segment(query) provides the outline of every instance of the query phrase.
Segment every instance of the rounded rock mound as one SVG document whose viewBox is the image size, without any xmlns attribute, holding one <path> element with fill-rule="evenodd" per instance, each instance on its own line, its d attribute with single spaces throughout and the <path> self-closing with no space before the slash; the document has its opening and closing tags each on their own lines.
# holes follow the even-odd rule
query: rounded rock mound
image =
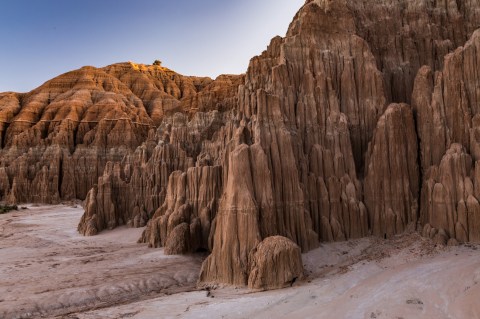
<svg viewBox="0 0 480 319">
<path fill-rule="evenodd" d="M 251 269 L 248 281 L 249 288 L 254 289 L 261 289 L 266 290 L 282 288 L 293 285 L 295 281 L 302 278 L 304 270 L 303 267 L 300 248 L 292 241 L 286 237 L 278 236 L 273 236 L 265 239 L 252 251 L 251 265 Z"/>
</svg>

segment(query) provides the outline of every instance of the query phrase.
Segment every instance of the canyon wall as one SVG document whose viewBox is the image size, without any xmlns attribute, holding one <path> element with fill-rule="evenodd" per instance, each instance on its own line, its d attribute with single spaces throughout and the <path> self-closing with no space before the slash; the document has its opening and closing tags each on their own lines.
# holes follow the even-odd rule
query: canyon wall
<svg viewBox="0 0 480 319">
<path fill-rule="evenodd" d="M 300 252 L 311 250 L 324 241 L 346 240 L 371 235 L 388 238 L 412 226 L 422 230 L 424 236 L 480 242 L 480 127 L 480 30 L 480 1 L 374 0 L 308 0 L 294 18 L 285 37 L 274 37 L 265 52 L 251 60 L 245 76 L 222 76 L 216 79 L 185 77 L 160 67 L 121 63 L 101 69 L 86 68 L 60 77 L 27 94 L 0 94 L 2 147 L 0 171 L 0 193 L 5 200 L 50 202 L 72 198 L 85 198 L 85 213 L 77 229 L 87 236 L 124 224 L 145 229 L 139 241 L 154 247 L 164 247 L 167 254 L 210 251 L 199 276 L 201 284 L 225 283 L 263 289 L 285 287 L 301 276 Z M 280 272 L 274 279 L 265 270 L 275 263 Z"/>
</svg>

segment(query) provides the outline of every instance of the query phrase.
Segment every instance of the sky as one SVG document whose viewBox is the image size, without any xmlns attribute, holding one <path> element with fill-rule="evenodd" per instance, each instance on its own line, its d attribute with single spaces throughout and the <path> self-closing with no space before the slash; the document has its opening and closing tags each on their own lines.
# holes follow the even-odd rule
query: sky
<svg viewBox="0 0 480 319">
<path fill-rule="evenodd" d="M 246 71 L 250 58 L 261 53 L 275 35 L 284 36 L 292 19 L 305 0 L 124 0 L 0 0 L 0 91 L 28 92 L 51 78 L 86 65 L 100 67 L 119 62 L 132 61 L 138 63 L 151 64 L 156 59 L 162 60 L 164 66 L 185 75 L 209 76 L 214 78 L 220 74 L 238 74 Z"/>
</svg>

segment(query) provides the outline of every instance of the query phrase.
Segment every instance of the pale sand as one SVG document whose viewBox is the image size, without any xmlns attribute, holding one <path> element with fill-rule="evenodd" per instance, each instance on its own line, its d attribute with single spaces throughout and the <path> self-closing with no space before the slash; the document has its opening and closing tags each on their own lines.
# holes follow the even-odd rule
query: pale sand
<svg viewBox="0 0 480 319">
<path fill-rule="evenodd" d="M 119 228 L 112 231 L 106 231 L 95 237 L 83 237 L 77 233 L 76 226 L 83 212 L 81 207 L 75 208 L 60 206 L 35 207 L 0 215 L 0 318 L 32 318 L 47 317 L 92 309 L 150 298 L 178 292 L 194 290 L 203 256 L 165 256 L 162 249 L 150 249 L 144 244 L 136 243 L 143 229 L 135 229 Z"/>
<path fill-rule="evenodd" d="M 287 289 L 266 292 L 252 292 L 245 289 L 223 288 L 210 291 L 193 291 L 203 256 L 164 256 L 162 249 L 150 249 L 135 243 L 142 229 L 120 229 L 104 233 L 92 238 L 85 238 L 76 234 L 75 229 L 81 210 L 57 206 L 37 208 L 0 216 L 0 284 L 0 318 L 12 318 L 26 312 L 43 311 L 46 317 L 63 314 L 60 318 L 100 319 L 105 318 L 368 318 L 449 318 L 460 319 L 480 318 L 480 246 L 438 247 L 414 233 L 406 234 L 387 241 L 371 238 L 347 242 L 324 244 L 318 249 L 303 255 L 308 279 Z"/>
</svg>

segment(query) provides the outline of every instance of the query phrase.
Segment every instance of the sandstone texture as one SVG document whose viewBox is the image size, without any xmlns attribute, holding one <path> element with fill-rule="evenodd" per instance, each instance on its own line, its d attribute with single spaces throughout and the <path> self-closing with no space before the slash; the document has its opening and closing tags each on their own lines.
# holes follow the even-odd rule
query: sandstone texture
<svg viewBox="0 0 480 319">
<path fill-rule="evenodd" d="M 418 132 L 420 143 L 421 157 L 420 161 L 424 176 L 421 192 L 420 217 L 423 224 L 428 224 L 435 230 L 444 230 L 447 238 L 453 238 L 461 242 L 480 242 L 480 203 L 480 155 L 479 150 L 480 134 L 480 67 L 480 30 L 477 30 L 466 44 L 446 56 L 443 70 L 433 74 L 431 69 L 423 67 L 417 75 L 412 101 L 418 115 Z"/>
<path fill-rule="evenodd" d="M 371 231 L 373 235 L 387 238 L 404 231 L 409 224 L 417 222 L 419 187 L 418 148 L 413 113 L 409 105 L 403 104 L 391 104 L 378 122 L 374 138 L 370 144 L 371 148 L 367 154 L 367 164 L 364 191 L 365 201 L 369 216 Z"/>
<path fill-rule="evenodd" d="M 256 289 L 269 289 L 282 288 L 293 285 L 297 279 L 303 278 L 303 266 L 300 249 L 297 245 L 287 238 L 279 236 L 274 236 L 267 238 L 258 245 L 256 249 L 252 251 L 253 257 L 248 283 L 249 288 Z"/>
<path fill-rule="evenodd" d="M 5 93 L 0 96 L 2 146 L 0 166 L 0 194 L 5 200 L 50 202 L 73 198 L 85 199 L 85 212 L 77 228 L 82 234 L 90 235 L 122 225 L 146 227 L 139 241 L 154 247 L 164 247 L 167 254 L 209 251 L 200 274 L 200 285 L 223 283 L 265 289 L 281 287 L 301 273 L 296 253 L 310 251 L 325 241 L 340 241 L 372 235 L 388 239 L 410 227 L 420 229 L 423 235 L 442 245 L 480 240 L 480 89 L 480 4 L 480 0 L 461 1 L 393 0 L 308 0 L 294 18 L 285 37 L 275 37 L 263 53 L 251 59 L 246 75 L 222 75 L 215 80 L 182 76 L 166 68 L 128 63 L 109 66 L 103 69 L 85 68 L 62 76 L 27 94 Z M 270 267 L 280 269 L 275 278 L 266 270 Z"/>
<path fill-rule="evenodd" d="M 235 100 L 236 82 L 241 81 L 242 76 L 220 76 L 217 82 L 208 78 L 188 77 L 180 75 L 166 68 L 128 63 L 121 63 L 102 68 L 87 67 L 64 74 L 25 94 L 0 93 L 0 199 L 9 202 L 32 202 L 55 203 L 62 200 L 85 199 L 87 194 L 103 175 L 108 162 L 119 162 L 149 138 L 164 117 L 179 112 L 190 116 L 200 110 L 213 110 L 231 109 Z"/>
</svg>

